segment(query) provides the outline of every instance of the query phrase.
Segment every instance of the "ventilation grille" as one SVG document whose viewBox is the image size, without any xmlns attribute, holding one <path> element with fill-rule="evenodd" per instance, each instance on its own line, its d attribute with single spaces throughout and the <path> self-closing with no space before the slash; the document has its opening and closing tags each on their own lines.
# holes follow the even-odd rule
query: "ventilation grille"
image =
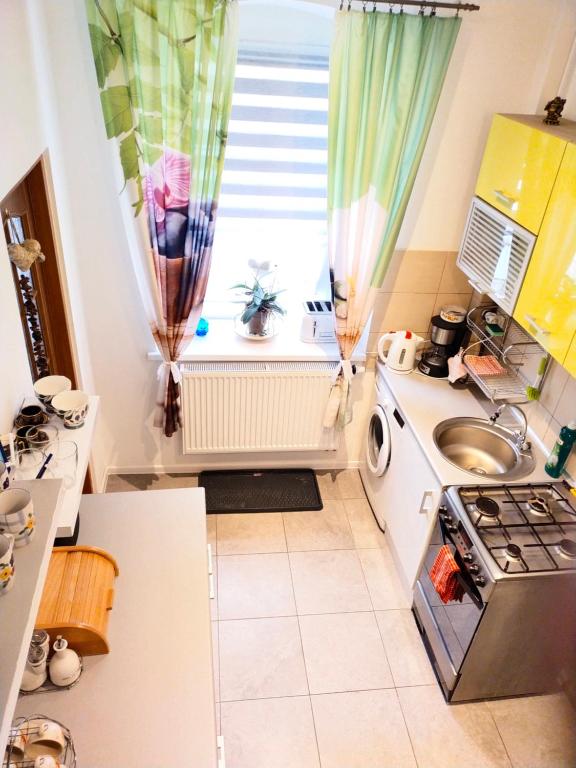
<svg viewBox="0 0 576 768">
<path fill-rule="evenodd" d="M 480 292 L 487 294 L 507 313 L 512 314 L 535 242 L 535 236 L 479 199 L 474 197 L 469 214 L 457 264 L 470 279 L 472 286 Z"/>
<path fill-rule="evenodd" d="M 291 362 L 280 361 L 276 362 L 218 362 L 192 362 L 179 365 L 183 374 L 190 375 L 212 373 L 241 374 L 252 373 L 289 374 L 303 375 L 308 374 L 316 375 L 333 374 L 339 365 L 337 361 L 320 362 L 313 361 L 307 362 L 303 361 Z"/>
<path fill-rule="evenodd" d="M 304 309 L 307 314 L 322 315 L 332 315 L 332 302 L 328 301 L 311 300 L 303 302 Z"/>
</svg>

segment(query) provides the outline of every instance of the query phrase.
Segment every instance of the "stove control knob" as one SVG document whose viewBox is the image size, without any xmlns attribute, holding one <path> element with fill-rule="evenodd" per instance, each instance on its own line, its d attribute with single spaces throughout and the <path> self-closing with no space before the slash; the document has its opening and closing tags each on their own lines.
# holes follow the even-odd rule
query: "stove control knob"
<svg viewBox="0 0 576 768">
<path fill-rule="evenodd" d="M 467 563 L 471 563 L 473 562 L 473 558 L 472 554 L 468 553 L 466 553 L 462 555 L 462 559 Z"/>
<path fill-rule="evenodd" d="M 476 564 L 474 563 L 470 565 L 469 566 L 468 570 L 473 574 L 478 574 L 480 570 L 479 566 Z"/>
<path fill-rule="evenodd" d="M 486 582 L 484 576 L 480 575 L 479 575 L 474 578 L 474 580 L 475 584 L 479 586 L 484 586 Z"/>
<path fill-rule="evenodd" d="M 457 533 L 458 529 L 457 526 L 451 523 L 448 523 L 447 526 L 447 530 L 451 533 Z"/>
<path fill-rule="evenodd" d="M 440 507 L 439 511 L 439 515 L 442 520 L 447 523 L 452 522 L 452 518 L 448 511 L 446 507 Z"/>
</svg>

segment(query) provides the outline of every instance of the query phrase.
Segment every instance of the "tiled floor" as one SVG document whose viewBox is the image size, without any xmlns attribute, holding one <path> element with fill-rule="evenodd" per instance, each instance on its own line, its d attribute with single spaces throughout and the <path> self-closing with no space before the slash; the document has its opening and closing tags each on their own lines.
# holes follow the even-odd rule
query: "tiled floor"
<svg viewBox="0 0 576 768">
<path fill-rule="evenodd" d="M 573 711 L 561 695 L 447 706 L 442 697 L 404 595 L 385 538 L 374 521 L 357 471 L 318 474 L 324 505 L 322 512 L 242 514 L 208 516 L 208 534 L 217 555 L 217 598 L 213 616 L 215 682 L 228 768 L 461 768 L 576 768 L 576 725 Z M 110 477 L 108 491 L 195 485 L 194 475 L 140 476 Z"/>
</svg>

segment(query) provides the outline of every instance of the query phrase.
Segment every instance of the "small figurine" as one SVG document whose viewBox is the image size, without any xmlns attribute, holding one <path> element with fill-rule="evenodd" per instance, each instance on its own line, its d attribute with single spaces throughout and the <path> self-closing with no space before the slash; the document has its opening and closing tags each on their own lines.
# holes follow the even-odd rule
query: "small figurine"
<svg viewBox="0 0 576 768">
<path fill-rule="evenodd" d="M 545 110 L 547 114 L 543 121 L 545 124 L 554 125 L 560 125 L 560 119 L 566 100 L 558 96 L 545 105 Z"/>
</svg>

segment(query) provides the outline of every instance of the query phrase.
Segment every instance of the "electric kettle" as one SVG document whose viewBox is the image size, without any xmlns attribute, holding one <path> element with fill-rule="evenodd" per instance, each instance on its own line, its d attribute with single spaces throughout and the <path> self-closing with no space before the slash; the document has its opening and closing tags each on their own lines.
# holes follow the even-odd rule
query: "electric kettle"
<svg viewBox="0 0 576 768">
<path fill-rule="evenodd" d="M 416 351 L 425 343 L 425 339 L 408 330 L 403 330 L 384 334 L 380 339 L 378 345 L 378 356 L 381 361 L 386 364 L 387 368 L 396 373 L 403 374 L 409 373 L 415 368 L 416 362 Z"/>
</svg>

